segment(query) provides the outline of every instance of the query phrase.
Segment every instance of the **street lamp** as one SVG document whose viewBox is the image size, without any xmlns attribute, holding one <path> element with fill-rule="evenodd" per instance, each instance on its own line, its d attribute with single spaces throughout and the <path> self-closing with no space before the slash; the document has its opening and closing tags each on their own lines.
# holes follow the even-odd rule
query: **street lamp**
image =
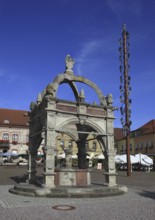
<svg viewBox="0 0 155 220">
<path fill-rule="evenodd" d="M 130 129 L 131 123 L 132 123 L 130 119 L 131 115 L 131 98 L 130 100 L 131 87 L 130 82 L 131 78 L 129 75 L 129 71 L 130 65 L 129 67 L 128 61 L 130 56 L 129 49 L 129 34 L 126 30 L 126 25 L 123 25 L 122 36 L 120 40 L 119 41 L 120 45 L 119 49 L 120 55 L 120 57 L 119 57 L 121 65 L 120 66 L 120 74 L 121 72 L 120 79 L 120 98 L 121 106 L 120 110 L 121 114 L 121 122 L 123 130 L 123 132 L 126 138 L 126 143 L 127 163 L 127 176 L 129 176 L 131 175 L 131 171 L 130 152 Z"/>
</svg>

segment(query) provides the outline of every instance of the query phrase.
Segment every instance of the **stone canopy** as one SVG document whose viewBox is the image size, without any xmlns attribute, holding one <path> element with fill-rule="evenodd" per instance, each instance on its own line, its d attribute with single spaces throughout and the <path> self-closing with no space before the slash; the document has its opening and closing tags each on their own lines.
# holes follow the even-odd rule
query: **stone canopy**
<svg viewBox="0 0 155 220">
<path fill-rule="evenodd" d="M 76 75 L 73 71 L 74 61 L 69 54 L 67 55 L 65 60 L 66 66 L 65 72 L 57 75 L 53 82 L 49 83 L 43 91 L 39 93 L 36 102 L 31 102 L 30 107 L 31 111 L 30 113 L 29 152 L 29 165 L 28 169 L 29 177 L 29 183 L 36 183 L 36 163 L 37 151 L 43 139 L 45 144 L 44 153 L 44 186 L 48 188 L 53 188 L 57 186 L 55 160 L 56 144 L 56 139 L 59 133 L 64 133 L 68 135 L 76 142 L 78 150 L 78 170 L 87 170 L 86 161 L 86 140 L 90 132 L 99 143 L 104 154 L 106 162 L 105 173 L 105 185 L 112 186 L 116 186 L 116 176 L 114 156 L 115 156 L 114 139 L 114 130 L 113 126 L 114 118 L 114 114 L 113 99 L 111 94 L 104 96 L 102 92 L 95 83 L 84 77 Z M 85 102 L 85 97 L 84 90 L 78 91 L 76 84 L 76 82 L 85 84 L 91 87 L 96 93 L 99 100 L 99 104 L 90 104 Z M 57 97 L 57 91 L 60 85 L 65 83 L 68 84 L 71 88 L 75 98 L 75 101 L 59 100 Z M 68 159 L 67 167 L 71 169 L 71 166 Z M 66 151 L 69 159 L 70 152 Z"/>
</svg>

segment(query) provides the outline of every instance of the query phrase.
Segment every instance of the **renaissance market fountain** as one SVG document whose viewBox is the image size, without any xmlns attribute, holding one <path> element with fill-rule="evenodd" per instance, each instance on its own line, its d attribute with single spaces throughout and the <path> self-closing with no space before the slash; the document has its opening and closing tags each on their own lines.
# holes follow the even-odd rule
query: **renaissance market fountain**
<svg viewBox="0 0 155 220">
<path fill-rule="evenodd" d="M 127 189 L 124 187 L 118 186 L 116 182 L 116 174 L 114 157 L 116 153 L 114 146 L 114 130 L 113 126 L 114 118 L 114 110 L 112 96 L 110 93 L 105 97 L 97 85 L 88 79 L 78 75 L 73 72 L 74 61 L 69 54 L 67 55 L 65 60 L 66 64 L 65 72 L 57 75 L 53 82 L 49 83 L 43 91 L 38 94 L 37 102 L 31 102 L 30 106 L 31 112 L 30 110 L 29 147 L 28 180 L 27 183 L 18 184 L 9 191 L 16 194 L 32 196 L 55 197 L 96 197 L 120 194 L 124 193 Z M 104 171 L 105 181 L 102 185 L 98 186 L 91 184 L 91 170 L 87 168 L 86 159 L 86 140 L 90 132 L 99 143 L 104 154 L 106 162 Z M 71 155 L 71 151 L 66 151 L 66 168 L 55 167 L 56 139 L 59 133 L 67 134 L 69 136 L 74 140 L 77 145 L 78 153 L 78 168 L 73 168 L 70 161 Z M 44 156 L 43 184 L 38 185 L 36 163 L 37 152 L 42 140 L 45 143 Z M 88 85 L 96 92 L 99 100 L 99 104 L 91 104 L 85 102 L 85 95 L 83 90 L 79 91 L 76 85 L 76 82 Z M 59 100 L 57 97 L 57 91 L 59 86 L 64 83 L 68 84 L 71 88 L 75 98 L 75 101 Z"/>
</svg>

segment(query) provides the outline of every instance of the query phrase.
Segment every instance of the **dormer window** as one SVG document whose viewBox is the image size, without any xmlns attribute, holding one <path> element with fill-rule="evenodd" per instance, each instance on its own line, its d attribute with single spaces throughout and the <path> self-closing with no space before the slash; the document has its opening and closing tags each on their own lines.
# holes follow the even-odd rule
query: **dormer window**
<svg viewBox="0 0 155 220">
<path fill-rule="evenodd" d="M 4 124 L 9 124 L 10 123 L 9 120 L 4 120 Z"/>
</svg>

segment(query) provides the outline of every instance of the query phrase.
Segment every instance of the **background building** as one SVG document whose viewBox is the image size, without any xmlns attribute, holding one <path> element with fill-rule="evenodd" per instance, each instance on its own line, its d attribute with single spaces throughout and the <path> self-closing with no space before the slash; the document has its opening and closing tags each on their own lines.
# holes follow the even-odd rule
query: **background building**
<svg viewBox="0 0 155 220">
<path fill-rule="evenodd" d="M 135 130 L 131 131 L 130 136 L 130 154 L 137 154 L 139 153 L 146 154 L 151 156 L 155 155 L 155 120 L 152 120 Z M 117 130 L 118 135 L 117 136 L 116 144 L 117 148 L 117 153 L 120 154 L 125 154 L 126 152 L 126 141 L 124 136 L 119 135 L 119 134 Z M 122 129 L 118 131 L 120 132 L 121 132 Z M 115 130 L 116 132 L 116 129 Z"/>
<path fill-rule="evenodd" d="M 20 110 L 5 109 L 1 108 L 0 111 L 0 152 L 6 153 L 7 152 L 21 154 L 27 154 L 28 152 L 29 140 L 29 120 L 28 111 Z M 59 133 L 56 142 L 56 151 L 55 153 L 57 156 L 63 154 L 64 152 L 67 148 L 71 150 L 73 155 L 76 157 L 77 153 L 78 152 L 76 143 L 71 139 L 68 135 Z M 88 139 L 86 145 L 88 157 L 99 155 L 103 152 L 102 151 L 99 144 L 95 138 L 90 134 L 87 139 Z M 43 154 L 44 144 L 44 140 L 38 150 L 38 154 Z"/>
<path fill-rule="evenodd" d="M 151 120 L 144 125 L 137 129 L 132 132 L 132 137 L 134 138 L 135 152 L 136 153 L 140 153 L 149 155 L 154 154 L 155 154 L 155 120 Z"/>
<path fill-rule="evenodd" d="M 0 152 L 7 152 L 21 154 L 28 154 L 29 138 L 29 120 L 28 111 L 7 109 L 1 108 L 0 111 Z M 153 157 L 155 154 L 155 120 L 151 120 L 139 128 L 130 132 L 130 154 L 136 154 L 140 153 L 149 155 Z M 57 138 L 56 143 L 56 151 L 55 153 L 57 156 L 63 154 L 67 148 L 71 150 L 74 159 L 76 157 L 78 152 L 76 143 L 71 139 L 68 135 L 60 133 Z M 114 131 L 115 148 L 117 149 L 117 154 L 126 154 L 126 140 L 121 128 L 115 128 Z M 88 157 L 94 157 L 103 153 L 97 140 L 90 134 L 87 139 L 87 153 Z M 43 154 L 44 142 L 43 142 L 38 150 L 38 154 Z"/>
<path fill-rule="evenodd" d="M 29 133 L 28 116 L 28 112 L 21 110 L 1 109 L 0 110 L 0 151 L 4 153 L 9 152 L 11 153 L 26 154 L 28 149 L 28 140 Z"/>
</svg>

